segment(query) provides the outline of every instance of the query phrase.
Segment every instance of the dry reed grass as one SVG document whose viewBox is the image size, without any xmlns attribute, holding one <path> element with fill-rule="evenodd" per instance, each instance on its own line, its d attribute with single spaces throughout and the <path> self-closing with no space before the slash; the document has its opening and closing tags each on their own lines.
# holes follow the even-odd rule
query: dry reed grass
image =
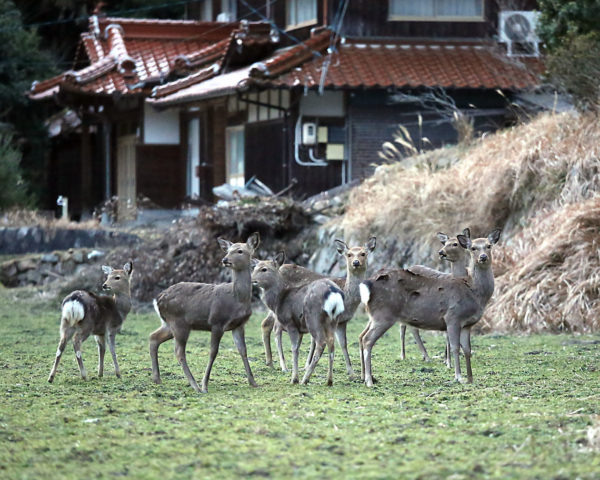
<svg viewBox="0 0 600 480">
<path fill-rule="evenodd" d="M 484 235 L 497 226 L 503 228 L 502 245 L 497 248 L 497 290 L 482 325 L 486 330 L 499 329 L 596 331 L 600 328 L 598 291 L 600 268 L 598 240 L 600 221 L 600 125 L 596 116 L 566 113 L 541 115 L 530 122 L 481 139 L 468 148 L 455 147 L 440 151 L 450 158 L 462 154 L 462 159 L 448 168 L 439 170 L 421 168 L 417 165 L 407 168 L 400 164 L 382 166 L 351 195 L 345 215 L 337 224 L 346 237 L 364 237 L 372 233 L 394 245 L 376 259 L 377 266 L 389 265 L 392 256 L 408 250 L 400 264 L 433 263 L 437 246 L 434 233 L 438 231 L 457 232 L 468 225 L 476 236 Z"/>
</svg>

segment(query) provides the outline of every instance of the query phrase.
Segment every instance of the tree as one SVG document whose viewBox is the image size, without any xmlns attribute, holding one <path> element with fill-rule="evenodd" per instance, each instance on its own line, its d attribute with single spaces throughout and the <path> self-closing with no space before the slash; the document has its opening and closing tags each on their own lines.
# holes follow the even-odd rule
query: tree
<svg viewBox="0 0 600 480">
<path fill-rule="evenodd" d="M 21 153 L 15 146 L 12 140 L 12 135 L 0 132 L 0 209 L 3 209 L 16 206 L 30 206 L 32 202 L 32 198 L 28 192 L 27 183 L 23 177 L 21 168 L 20 167 Z"/>
<path fill-rule="evenodd" d="M 583 111 L 600 111 L 600 0 L 581 0 L 575 1 L 553 0 L 540 0 L 539 5 L 541 16 L 538 28 L 538 33 L 548 49 L 548 55 L 546 65 L 552 81 L 557 87 L 571 95 L 576 107 Z"/>
</svg>

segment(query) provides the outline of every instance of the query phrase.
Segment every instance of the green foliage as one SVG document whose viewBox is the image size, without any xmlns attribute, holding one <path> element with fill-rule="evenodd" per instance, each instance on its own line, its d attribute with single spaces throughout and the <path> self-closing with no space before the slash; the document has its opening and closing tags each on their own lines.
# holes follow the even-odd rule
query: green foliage
<svg viewBox="0 0 600 480">
<path fill-rule="evenodd" d="M 538 5 L 541 15 L 540 22 L 537 29 L 538 34 L 550 51 L 569 44 L 574 37 L 599 31 L 600 25 L 600 0 L 579 0 L 575 1 L 555 0 L 539 0 Z"/>
<path fill-rule="evenodd" d="M 580 0 L 576 1 L 550 0 L 539 0 L 539 5 L 541 16 L 538 28 L 538 33 L 548 49 L 547 66 L 548 72 L 553 83 L 560 89 L 572 95 L 576 107 L 582 111 L 590 110 L 596 112 L 600 103 L 600 86 L 598 80 L 600 76 L 600 0 Z"/>
<path fill-rule="evenodd" d="M 260 336 L 260 314 L 252 315 L 246 335 L 251 365 L 260 388 L 250 389 L 230 334 L 224 337 L 213 369 L 208 395 L 197 394 L 189 387 L 173 353 L 172 341 L 165 343 L 159 351 L 163 385 L 151 383 L 147 335 L 160 324 L 155 314 L 131 314 L 116 342 L 123 379 L 116 379 L 107 353 L 103 380 L 96 377 L 97 350 L 92 337 L 83 344 L 83 357 L 90 379 L 81 381 L 70 345 L 65 351 L 54 385 L 46 382 L 59 337 L 59 301 L 42 303 L 31 290 L 0 290 L 0 349 L 3 358 L 0 384 L 0 468 L 5 479 L 54 477 L 67 479 L 124 477 L 149 479 L 234 478 L 492 478 L 513 479 L 570 478 L 593 479 L 600 470 L 600 456 L 588 439 L 588 431 L 600 412 L 598 336 L 473 336 L 475 385 L 455 384 L 443 362 L 444 336 L 425 333 L 423 337 L 434 360 L 423 364 L 414 345 L 408 345 L 408 360 L 399 360 L 399 334 L 395 328 L 380 340 L 373 351 L 373 366 L 379 382 L 372 390 L 347 378 L 341 353 L 336 349 L 334 387 L 325 387 L 327 358 L 323 356 L 309 386 L 290 385 L 290 374 L 265 366 Z M 187 346 L 190 369 L 200 379 L 207 361 L 210 334 L 193 331 Z M 349 324 L 349 345 L 352 361 L 358 366 L 357 337 L 366 320 L 360 316 Z M 284 337 L 285 352 L 289 352 L 289 341 Z M 301 355 L 309 349 L 306 337 Z"/>
<path fill-rule="evenodd" d="M 12 136 L 4 133 L 0 133 L 0 209 L 4 209 L 16 206 L 31 206 L 32 200 L 28 192 L 27 184 L 23 177 L 20 165 L 21 157 L 21 153 L 18 148 L 14 145 Z"/>
</svg>

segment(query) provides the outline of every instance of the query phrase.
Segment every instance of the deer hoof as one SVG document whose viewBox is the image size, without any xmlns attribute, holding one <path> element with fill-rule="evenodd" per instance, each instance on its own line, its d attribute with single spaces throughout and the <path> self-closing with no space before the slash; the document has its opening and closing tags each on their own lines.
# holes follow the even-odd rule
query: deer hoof
<svg viewBox="0 0 600 480">
<path fill-rule="evenodd" d="M 158 385 L 162 383 L 162 382 L 161 378 L 157 377 L 153 377 L 153 379 L 152 379 L 154 383 Z"/>
<path fill-rule="evenodd" d="M 50 383 L 52 383 L 54 379 L 54 376 L 50 375 L 52 376 L 49 376 L 48 381 Z"/>
<path fill-rule="evenodd" d="M 293 384 L 297 384 L 299 383 L 299 379 L 297 378 L 292 378 L 291 383 Z"/>
<path fill-rule="evenodd" d="M 334 386 L 333 385 L 333 380 L 328 380 L 327 382 L 327 386 L 330 387 Z"/>
<path fill-rule="evenodd" d="M 371 379 L 369 379 L 365 381 L 365 385 L 370 388 L 373 387 L 373 380 Z"/>
</svg>

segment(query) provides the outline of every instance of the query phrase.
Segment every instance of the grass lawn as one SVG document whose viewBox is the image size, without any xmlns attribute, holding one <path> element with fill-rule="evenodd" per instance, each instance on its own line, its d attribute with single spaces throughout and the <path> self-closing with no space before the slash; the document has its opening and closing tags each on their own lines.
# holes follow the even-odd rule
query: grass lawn
<svg viewBox="0 0 600 480">
<path fill-rule="evenodd" d="M 151 383 L 147 335 L 159 324 L 155 314 L 130 314 L 116 343 L 123 378 L 117 379 L 107 350 L 104 379 L 96 377 L 97 349 L 92 337 L 83 344 L 83 357 L 90 379 L 81 381 L 71 346 L 66 349 L 54 384 L 46 383 L 58 343 L 59 303 L 40 299 L 33 290 L 0 290 L 0 478 L 11 479 L 131 477 L 143 479 L 264 477 L 281 478 L 530 478 L 549 479 L 600 478 L 600 451 L 589 446 L 586 434 L 600 413 L 600 336 L 509 335 L 473 336 L 474 385 L 455 384 L 442 361 L 444 337 L 427 333 L 422 334 L 433 360 L 424 364 L 414 344 L 408 346 L 408 360 L 399 361 L 399 329 L 394 328 L 374 347 L 373 368 L 379 383 L 372 389 L 347 378 L 341 353 L 337 348 L 333 388 L 324 386 L 327 360 L 322 358 L 309 386 L 290 385 L 290 375 L 266 366 L 260 337 L 260 315 L 252 316 L 246 335 L 252 368 L 260 389 L 252 389 L 247 384 L 241 360 L 228 333 L 224 338 L 213 370 L 208 395 L 197 394 L 189 387 L 173 353 L 173 341 L 163 344 L 159 353 L 163 385 Z M 188 361 L 197 381 L 202 377 L 208 354 L 209 334 L 193 331 L 188 344 Z M 359 371 L 357 336 L 366 319 L 356 317 L 349 326 L 350 354 Z M 310 341 L 304 337 L 302 364 Z"/>
</svg>

